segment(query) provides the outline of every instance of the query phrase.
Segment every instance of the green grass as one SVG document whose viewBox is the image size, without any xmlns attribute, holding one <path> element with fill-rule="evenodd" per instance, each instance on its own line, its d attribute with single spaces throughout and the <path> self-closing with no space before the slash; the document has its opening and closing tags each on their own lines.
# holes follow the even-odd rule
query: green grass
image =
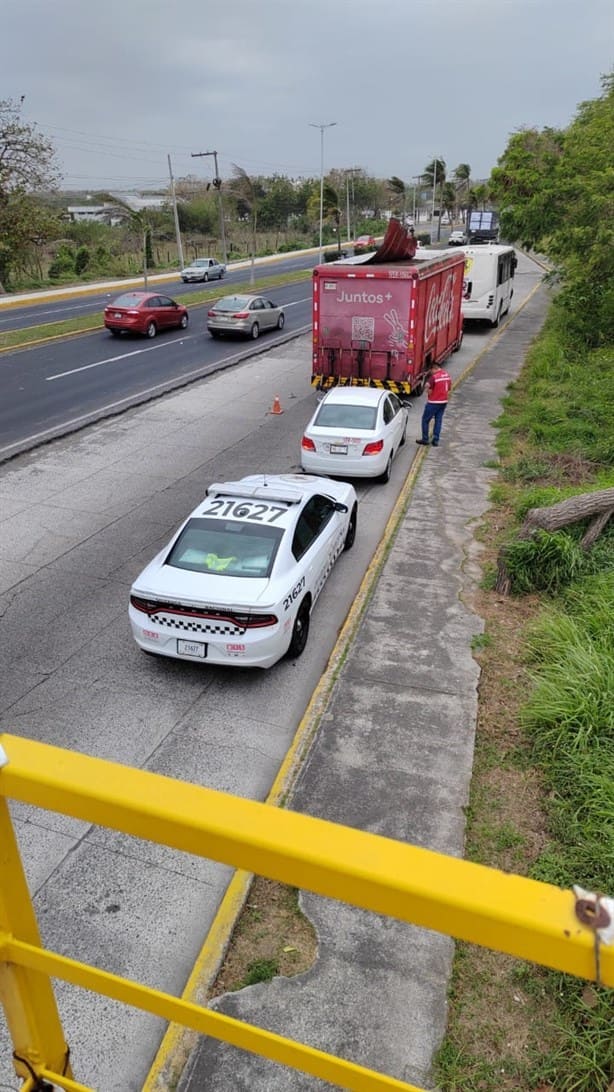
<svg viewBox="0 0 614 1092">
<path fill-rule="evenodd" d="M 248 966 L 246 975 L 238 988 L 241 988 L 261 982 L 271 981 L 278 972 L 278 965 L 276 961 L 272 959 L 260 959 L 251 962 Z"/>
<path fill-rule="evenodd" d="M 95 314 L 77 317 L 73 319 L 0 333 L 0 350 L 9 350 L 52 338 L 89 332 L 104 328 L 101 311 L 99 316 Z M 268 289 L 291 283 L 295 283 L 311 279 L 312 271 L 307 269 L 257 279 L 252 287 L 243 283 L 239 286 L 241 291 L 260 293 Z M 214 290 L 210 288 L 192 294 L 189 298 L 189 311 L 202 307 L 237 289 L 236 285 L 229 283 L 226 290 L 218 285 Z M 172 296 L 172 283 L 165 286 L 164 290 Z M 114 290 L 119 294 L 121 289 Z"/>
<path fill-rule="evenodd" d="M 543 609 L 526 634 L 525 653 L 529 687 L 519 716 L 518 761 L 537 777 L 546 828 L 528 871 L 534 878 L 568 889 L 574 884 L 614 896 L 614 519 L 587 553 L 579 546 L 587 522 L 550 534 L 541 531 L 526 541 L 516 535 L 530 508 L 549 506 L 572 495 L 614 485 L 614 349 L 575 350 L 552 316 L 529 352 L 520 380 L 510 384 L 497 425 L 500 474 L 490 491 L 495 525 L 507 527 L 506 558 L 515 593 L 541 596 Z M 614 1087 L 614 991 L 523 963 L 509 970 L 510 994 L 520 991 L 528 1010 L 518 1014 L 526 1038 L 522 1058 L 507 1056 L 504 1042 L 495 1061 L 498 1031 L 479 1001 L 486 986 L 463 974 L 464 946 L 459 944 L 451 992 L 451 1028 L 435 1061 L 437 1085 L 444 1092 L 532 1092 L 540 1086 L 560 1092 L 607 1092 Z M 478 734 L 471 805 L 467 810 L 467 857 L 500 867 L 502 854 L 523 870 L 524 837 L 506 820 L 497 791 L 479 784 L 480 772 L 492 765 L 492 751 L 504 758 L 491 729 L 484 738 Z M 493 568 L 488 566 L 481 587 L 492 588 Z M 495 642 L 495 653 L 503 655 L 504 634 Z M 504 664 L 497 684 L 504 701 Z M 518 688 L 517 671 L 511 685 Z"/>
</svg>

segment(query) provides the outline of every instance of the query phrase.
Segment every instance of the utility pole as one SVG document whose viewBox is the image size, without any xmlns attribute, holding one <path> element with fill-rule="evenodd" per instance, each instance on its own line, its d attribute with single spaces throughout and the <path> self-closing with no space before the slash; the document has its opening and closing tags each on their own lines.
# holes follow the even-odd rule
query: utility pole
<svg viewBox="0 0 614 1092">
<path fill-rule="evenodd" d="M 217 151 L 208 151 L 201 153 L 191 153 L 192 157 L 201 157 L 214 156 L 214 165 L 215 175 L 213 181 L 213 186 L 217 191 L 219 204 L 222 259 L 225 266 L 227 263 L 227 254 L 225 232 L 224 213 L 221 189 L 222 181 L 218 172 L 218 168 Z"/>
<path fill-rule="evenodd" d="M 183 269 L 184 265 L 184 259 L 181 236 L 178 216 L 174 177 L 173 177 L 170 154 L 167 155 L 168 162 L 171 190 L 176 237 L 180 267 L 178 268 Z"/>
<path fill-rule="evenodd" d="M 354 195 L 354 176 L 356 173 L 360 173 L 360 168 L 353 168 L 343 169 L 346 179 L 346 215 L 347 221 L 348 243 L 353 241 L 352 237 L 350 217 L 350 177 L 352 181 L 352 204 L 354 203 L 353 199 Z"/>
</svg>

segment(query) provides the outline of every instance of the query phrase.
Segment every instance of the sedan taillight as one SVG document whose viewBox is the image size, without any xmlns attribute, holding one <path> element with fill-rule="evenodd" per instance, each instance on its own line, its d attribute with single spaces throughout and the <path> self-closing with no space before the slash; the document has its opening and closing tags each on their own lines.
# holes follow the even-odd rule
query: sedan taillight
<svg viewBox="0 0 614 1092">
<path fill-rule="evenodd" d="M 311 438 L 305 435 L 304 435 L 301 442 L 301 446 L 303 450 L 316 452 L 316 448 L 315 444 Z"/>
<path fill-rule="evenodd" d="M 383 450 L 384 444 L 383 440 L 380 440 L 368 443 L 365 447 L 362 454 L 365 455 L 372 455 L 377 454 Z"/>
<path fill-rule="evenodd" d="M 232 315 L 233 318 L 238 319 L 245 319 L 249 317 L 249 312 L 245 311 L 243 312 L 239 312 Z"/>
</svg>

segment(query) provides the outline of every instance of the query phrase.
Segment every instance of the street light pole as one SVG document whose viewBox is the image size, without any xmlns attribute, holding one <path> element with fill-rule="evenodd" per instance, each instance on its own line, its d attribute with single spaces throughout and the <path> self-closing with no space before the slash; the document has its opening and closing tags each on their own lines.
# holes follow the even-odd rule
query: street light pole
<svg viewBox="0 0 614 1092">
<path fill-rule="evenodd" d="M 319 229 L 319 264 L 322 264 L 322 256 L 323 250 L 322 246 L 323 226 L 323 196 L 324 174 L 324 130 L 331 127 L 336 126 L 336 122 L 330 123 L 309 123 L 310 127 L 314 127 L 320 129 L 321 143 L 321 157 L 320 180 L 320 206 Z"/>
<path fill-rule="evenodd" d="M 435 212 L 436 181 L 437 173 L 438 159 L 434 157 L 433 162 L 433 184 L 432 201 L 431 224 L 431 230 L 434 218 Z"/>
</svg>

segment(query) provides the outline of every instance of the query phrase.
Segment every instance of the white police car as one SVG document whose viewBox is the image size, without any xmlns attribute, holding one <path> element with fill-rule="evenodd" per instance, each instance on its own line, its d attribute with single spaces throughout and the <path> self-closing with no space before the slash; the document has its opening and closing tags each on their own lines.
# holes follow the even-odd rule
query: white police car
<svg viewBox="0 0 614 1092">
<path fill-rule="evenodd" d="M 311 610 L 339 554 L 353 545 L 357 521 L 357 496 L 352 485 L 310 475 L 251 475 L 238 481 L 212 484 L 203 500 L 174 535 L 171 541 L 142 572 L 131 587 L 129 613 L 133 634 L 139 646 L 146 652 L 197 662 L 268 668 L 286 654 L 297 658 L 307 643 Z"/>
</svg>

